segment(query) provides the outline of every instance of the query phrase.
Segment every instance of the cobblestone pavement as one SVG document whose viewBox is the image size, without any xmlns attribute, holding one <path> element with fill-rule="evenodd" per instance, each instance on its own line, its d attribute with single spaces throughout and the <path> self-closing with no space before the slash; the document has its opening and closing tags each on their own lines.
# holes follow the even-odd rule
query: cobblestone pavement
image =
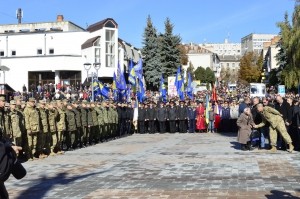
<svg viewBox="0 0 300 199">
<path fill-rule="evenodd" d="M 87 199 L 94 198 L 125 198 L 133 199 L 138 198 L 208 198 L 212 199 L 219 198 L 243 198 L 247 199 L 260 198 L 272 199 L 277 198 L 300 198 L 300 154 L 296 152 L 292 154 L 282 151 L 271 153 L 267 151 L 256 151 L 246 152 L 237 150 L 236 137 L 231 135 L 209 134 L 146 134 L 144 135 L 135 135 L 82 149 L 69 152 L 65 154 L 25 163 L 28 174 L 24 179 L 18 181 L 11 177 L 6 183 L 11 197 L 20 199 L 27 198 L 33 199 L 48 198 L 83 198 Z"/>
</svg>

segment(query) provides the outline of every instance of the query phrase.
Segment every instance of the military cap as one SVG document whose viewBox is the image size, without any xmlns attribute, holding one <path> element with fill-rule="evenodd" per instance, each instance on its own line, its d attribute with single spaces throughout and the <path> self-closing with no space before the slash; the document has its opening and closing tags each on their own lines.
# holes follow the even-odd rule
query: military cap
<svg viewBox="0 0 300 199">
<path fill-rule="evenodd" d="M 46 104 L 46 101 L 44 100 L 39 100 L 39 104 Z"/>
<path fill-rule="evenodd" d="M 25 101 L 21 101 L 21 104 L 26 104 L 26 102 Z"/>
<path fill-rule="evenodd" d="M 10 103 L 10 105 L 16 105 L 16 101 L 15 100 L 11 100 Z"/>
<path fill-rule="evenodd" d="M 56 100 L 56 103 L 61 103 L 61 100 Z"/>
<path fill-rule="evenodd" d="M 13 100 L 14 98 L 15 102 L 16 100 L 20 100 L 20 97 L 18 96 L 14 96 Z"/>
<path fill-rule="evenodd" d="M 56 106 L 57 103 L 54 101 L 50 101 L 52 102 L 48 103 L 54 106 Z"/>
<path fill-rule="evenodd" d="M 72 104 L 71 103 L 67 103 L 66 106 L 72 106 Z"/>
<path fill-rule="evenodd" d="M 27 101 L 31 102 L 35 102 L 35 98 L 29 98 L 29 100 Z"/>
<path fill-rule="evenodd" d="M 5 101 L 5 97 L 1 96 L 0 97 L 0 101 L 6 102 Z"/>
<path fill-rule="evenodd" d="M 82 102 L 83 104 L 87 104 L 87 100 L 83 100 Z"/>
<path fill-rule="evenodd" d="M 62 102 L 69 102 L 68 99 L 63 99 Z"/>
<path fill-rule="evenodd" d="M 5 103 L 5 107 L 9 107 L 10 105 L 10 103 Z"/>
</svg>

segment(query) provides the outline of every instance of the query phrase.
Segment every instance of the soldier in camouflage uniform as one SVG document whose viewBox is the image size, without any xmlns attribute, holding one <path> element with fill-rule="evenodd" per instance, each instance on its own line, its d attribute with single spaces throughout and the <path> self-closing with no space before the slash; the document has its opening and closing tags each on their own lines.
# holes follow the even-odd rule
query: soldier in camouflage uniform
<svg viewBox="0 0 300 199">
<path fill-rule="evenodd" d="M 77 129 L 75 133 L 75 144 L 77 148 L 79 141 L 80 137 L 82 134 L 82 127 L 81 118 L 82 118 L 81 114 L 81 110 L 78 104 L 78 102 L 73 102 L 72 104 L 74 114 L 75 113 L 76 129 Z M 80 144 L 80 147 L 82 147 L 82 144 Z"/>
<path fill-rule="evenodd" d="M 118 120 L 119 118 L 117 110 L 117 106 L 114 104 L 112 104 L 112 130 L 113 138 L 116 138 L 118 135 L 117 131 L 118 129 Z"/>
<path fill-rule="evenodd" d="M 22 146 L 24 145 L 22 139 L 22 132 L 20 128 L 21 127 L 21 123 L 22 113 L 16 110 L 16 102 L 13 100 L 11 100 L 10 103 L 10 110 L 8 114 L 9 115 L 10 125 L 10 133 L 16 146 Z"/>
<path fill-rule="evenodd" d="M 0 130 L 1 128 L 0 133 L 0 138 L 6 138 L 5 123 L 5 99 L 4 97 L 0 97 Z"/>
<path fill-rule="evenodd" d="M 88 111 L 86 107 L 86 103 L 88 103 L 84 100 L 85 101 L 82 101 L 80 109 L 81 111 L 81 117 L 82 129 L 82 133 L 80 137 L 80 144 L 84 146 L 87 146 L 88 127 Z"/>
<path fill-rule="evenodd" d="M 99 101 L 97 104 L 97 108 L 96 106 L 95 109 L 97 112 L 97 116 L 99 128 L 100 139 L 101 143 L 103 141 L 104 131 L 103 127 L 104 127 L 103 113 L 102 109 L 101 104 Z"/>
<path fill-rule="evenodd" d="M 48 108 L 46 112 L 48 116 L 49 129 L 49 133 L 51 138 L 50 143 L 50 155 L 55 155 L 55 151 L 56 153 L 58 150 L 57 145 L 58 147 L 57 129 L 56 122 L 58 115 L 58 111 L 56 109 L 56 103 L 53 101 L 48 104 Z"/>
<path fill-rule="evenodd" d="M 109 131 L 108 127 L 109 123 L 108 112 L 108 107 L 106 102 L 103 102 L 102 105 L 102 110 L 103 122 L 104 122 L 103 126 L 102 130 L 103 128 L 103 139 L 105 139 L 107 141 L 109 135 Z"/>
<path fill-rule="evenodd" d="M 66 121 L 65 123 L 66 118 L 65 113 L 62 102 L 59 100 L 57 100 L 57 106 L 58 116 L 56 121 L 57 129 L 57 134 L 58 142 L 57 146 L 58 150 L 58 154 L 62 154 L 62 143 L 63 135 L 66 129 Z"/>
<path fill-rule="evenodd" d="M 113 104 L 111 101 L 108 105 L 107 103 L 107 114 L 108 122 L 107 126 L 108 138 L 112 138 L 113 136 L 113 129 L 114 117 L 113 108 Z"/>
<path fill-rule="evenodd" d="M 29 153 L 29 157 L 32 161 L 34 157 L 36 158 L 42 153 L 41 144 L 36 142 L 41 139 L 38 138 L 41 136 L 40 130 L 40 121 L 39 114 L 35 107 L 35 99 L 33 98 L 29 98 L 29 102 L 28 100 L 25 110 L 24 108 L 25 122 L 25 126 L 27 133 L 28 139 Z"/>
<path fill-rule="evenodd" d="M 290 136 L 287 131 L 284 121 L 281 114 L 276 110 L 275 109 L 268 106 L 264 107 L 262 104 L 258 104 L 257 107 L 258 112 L 260 112 L 263 118 L 263 120 L 261 124 L 255 125 L 255 128 L 259 128 L 264 126 L 268 121 L 270 125 L 269 130 L 269 131 L 271 146 L 272 146 L 271 151 L 274 152 L 278 149 L 276 149 L 277 137 L 277 132 L 282 136 L 285 142 L 289 145 L 289 149 L 288 150 L 289 152 L 293 152 L 294 146 L 292 145 L 292 141 Z"/>
<path fill-rule="evenodd" d="M 92 112 L 91 108 L 89 103 L 86 103 L 87 115 L 87 122 L 88 126 L 87 137 L 86 137 L 89 144 L 90 145 L 92 144 L 93 134 L 92 130 L 94 125 L 93 121 Z"/>
<path fill-rule="evenodd" d="M 42 144 L 41 145 L 40 148 L 42 148 L 43 152 L 40 156 L 40 158 L 46 157 L 46 154 L 48 154 L 50 150 L 49 134 L 49 130 L 48 128 L 49 126 L 48 121 L 48 117 L 46 111 L 46 102 L 40 99 L 39 104 L 37 109 L 39 114 L 40 120 L 41 133 L 39 139 L 41 140 L 37 142 Z"/>
<path fill-rule="evenodd" d="M 99 126 L 98 122 L 97 111 L 95 109 L 95 103 L 93 102 L 90 103 L 90 108 L 93 124 L 91 127 L 90 138 L 90 142 L 91 144 L 94 140 L 94 143 L 98 143 L 99 141 L 100 134 L 99 131 Z"/>
<path fill-rule="evenodd" d="M 76 148 L 75 135 L 77 130 L 76 125 L 75 113 L 74 113 L 73 109 L 72 104 L 67 104 L 67 108 L 65 113 L 66 115 L 66 132 L 65 130 L 66 142 L 67 150 L 74 149 Z"/>
</svg>

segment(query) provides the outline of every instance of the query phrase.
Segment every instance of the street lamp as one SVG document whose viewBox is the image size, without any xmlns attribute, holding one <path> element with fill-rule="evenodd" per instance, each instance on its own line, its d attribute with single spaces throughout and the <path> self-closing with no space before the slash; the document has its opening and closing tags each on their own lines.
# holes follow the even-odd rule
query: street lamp
<svg viewBox="0 0 300 199">
<path fill-rule="evenodd" d="M 91 64 L 89 63 L 84 63 L 84 67 L 87 72 L 87 82 L 88 80 L 88 71 L 90 70 L 91 66 Z"/>
<path fill-rule="evenodd" d="M 97 77 L 98 80 L 98 70 L 100 69 L 101 63 L 94 63 L 93 65 L 96 71 Z"/>
<path fill-rule="evenodd" d="M 96 74 L 92 73 L 91 76 L 92 80 L 91 78 L 92 89 L 91 87 L 92 93 L 92 98 L 91 100 L 93 103 L 94 99 L 94 84 L 93 86 L 94 79 L 94 75 Z M 88 73 L 91 68 L 92 64 L 90 63 L 84 63 L 84 67 L 87 72 L 87 80 L 88 82 L 88 78 L 89 74 Z M 97 73 L 97 80 L 98 78 L 98 70 L 100 69 L 101 63 L 93 63 L 93 67 L 94 67 Z"/>
</svg>

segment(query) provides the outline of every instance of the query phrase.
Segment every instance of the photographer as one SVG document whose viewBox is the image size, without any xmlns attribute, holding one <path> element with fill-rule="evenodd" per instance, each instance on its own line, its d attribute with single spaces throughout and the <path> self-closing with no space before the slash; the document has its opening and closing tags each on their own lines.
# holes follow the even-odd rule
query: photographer
<svg viewBox="0 0 300 199">
<path fill-rule="evenodd" d="M 26 171 L 19 161 L 17 160 L 17 156 L 22 148 L 17 146 L 13 146 L 8 142 L 4 140 L 0 140 L 0 199 L 7 199 L 9 198 L 8 193 L 5 187 L 4 182 L 9 178 L 10 174 L 14 174 L 13 175 L 16 179 L 20 179 L 24 177 L 26 175 Z"/>
</svg>

